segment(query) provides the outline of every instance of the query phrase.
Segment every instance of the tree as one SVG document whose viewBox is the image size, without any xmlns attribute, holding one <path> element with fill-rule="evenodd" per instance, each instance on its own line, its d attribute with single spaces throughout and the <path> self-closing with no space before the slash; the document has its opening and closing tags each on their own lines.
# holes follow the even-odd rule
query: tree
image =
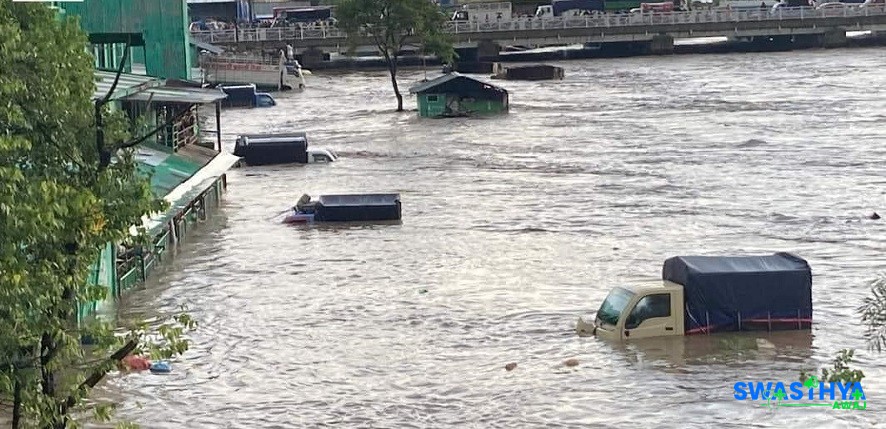
<svg viewBox="0 0 886 429">
<path fill-rule="evenodd" d="M 864 298 L 862 305 L 857 310 L 861 315 L 862 323 L 866 325 L 866 331 L 865 336 L 870 350 L 876 350 L 879 354 L 886 345 L 886 275 L 881 275 L 871 283 L 871 296 Z M 834 360 L 832 369 L 821 368 L 821 381 L 828 382 L 841 382 L 845 383 L 860 382 L 865 376 L 861 370 L 853 369 L 849 366 L 853 359 L 855 349 L 843 349 L 838 352 L 837 356 Z M 809 381 L 813 386 L 819 379 L 806 371 L 801 371 L 800 378 L 804 382 Z"/>
<path fill-rule="evenodd" d="M 168 357 L 186 350 L 188 344 L 180 339 L 185 329 L 194 325 L 185 313 L 159 328 L 159 341 L 145 342 L 149 330 L 143 325 L 132 327 L 119 336 L 111 323 L 99 320 L 77 323 L 79 304 L 104 299 L 108 288 L 87 282 L 89 272 L 106 243 L 133 239 L 129 228 L 141 224 L 142 216 L 165 208 L 163 202 L 152 194 L 149 180 L 138 173 L 131 151 L 125 148 L 142 139 L 129 140 L 130 121 L 105 105 L 100 107 L 102 122 L 95 122 L 93 57 L 86 51 L 87 39 L 74 19 L 57 20 L 54 11 L 44 5 L 0 0 L 0 238 L 0 401 L 13 403 L 13 427 L 65 428 L 75 424 L 72 415 L 81 410 L 83 396 L 127 354 L 150 351 L 157 357 Z M 94 344 L 88 350 L 81 345 L 82 338 L 90 338 Z M 96 416 L 107 417 L 107 407 L 96 407 Z"/>
<path fill-rule="evenodd" d="M 880 353 L 886 344 L 886 275 L 881 275 L 871 284 L 871 296 L 865 298 L 862 305 L 858 309 L 862 317 L 862 321 L 867 327 L 866 337 L 870 349 L 874 349 Z"/>
<path fill-rule="evenodd" d="M 397 111 L 403 111 L 403 99 L 397 83 L 398 60 L 404 48 L 410 46 L 419 48 L 422 53 L 439 55 L 444 61 L 451 61 L 454 51 L 451 43 L 442 30 L 446 18 L 434 2 L 427 0 L 340 0 L 336 9 L 337 24 L 348 36 L 352 49 L 364 43 L 370 43 L 376 47 L 385 59 L 389 70 L 394 91 L 398 104 Z"/>
</svg>

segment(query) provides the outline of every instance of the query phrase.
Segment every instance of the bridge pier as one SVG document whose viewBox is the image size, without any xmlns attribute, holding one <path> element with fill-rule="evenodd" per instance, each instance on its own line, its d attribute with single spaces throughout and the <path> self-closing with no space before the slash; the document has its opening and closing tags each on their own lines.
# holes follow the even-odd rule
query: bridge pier
<svg viewBox="0 0 886 429">
<path fill-rule="evenodd" d="M 845 29 L 840 28 L 832 28 L 819 36 L 819 44 L 824 48 L 837 48 L 846 46 L 848 42 Z"/>
<path fill-rule="evenodd" d="M 667 34 L 659 34 L 654 36 L 650 42 L 648 42 L 647 53 L 654 55 L 666 55 L 673 54 L 674 50 L 674 38 Z"/>
</svg>

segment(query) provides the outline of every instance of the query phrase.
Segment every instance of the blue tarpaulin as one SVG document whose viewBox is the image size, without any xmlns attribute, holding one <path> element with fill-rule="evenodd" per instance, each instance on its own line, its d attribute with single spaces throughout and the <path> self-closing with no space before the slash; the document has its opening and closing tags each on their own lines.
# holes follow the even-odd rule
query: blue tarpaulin
<svg viewBox="0 0 886 429">
<path fill-rule="evenodd" d="M 812 277 L 811 268 L 805 260 L 789 253 L 778 253 L 767 256 L 718 257 L 714 256 L 680 256 L 667 259 L 663 266 L 663 279 L 683 285 L 685 296 L 685 334 L 708 333 L 720 331 L 802 329 L 811 327 L 812 313 L 812 298 L 811 293 Z"/>
</svg>

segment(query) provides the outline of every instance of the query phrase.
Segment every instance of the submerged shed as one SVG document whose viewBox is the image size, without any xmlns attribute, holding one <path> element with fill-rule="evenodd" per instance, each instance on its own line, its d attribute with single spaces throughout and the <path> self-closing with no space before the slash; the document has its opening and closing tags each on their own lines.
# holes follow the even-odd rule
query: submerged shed
<svg viewBox="0 0 886 429">
<path fill-rule="evenodd" d="M 417 95 L 420 117 L 452 117 L 504 113 L 508 111 L 508 91 L 500 87 L 466 76 L 455 73 L 448 73 L 410 88 L 410 93 Z"/>
</svg>

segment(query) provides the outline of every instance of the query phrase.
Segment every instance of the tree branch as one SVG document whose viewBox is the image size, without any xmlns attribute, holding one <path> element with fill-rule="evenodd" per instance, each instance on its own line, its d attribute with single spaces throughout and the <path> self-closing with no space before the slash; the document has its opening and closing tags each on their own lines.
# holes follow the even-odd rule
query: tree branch
<svg viewBox="0 0 886 429">
<path fill-rule="evenodd" d="M 84 391 L 95 386 L 110 370 L 103 365 L 96 370 L 84 381 L 78 386 L 75 392 Z M 131 353 L 138 345 L 138 340 L 132 339 L 110 356 L 105 363 L 115 363 L 120 361 Z M 67 399 L 61 406 L 62 414 L 66 414 L 69 409 L 77 404 L 77 398 L 72 394 Z"/>
<path fill-rule="evenodd" d="M 102 99 L 97 102 L 98 106 L 102 106 L 108 103 L 118 84 L 119 80 L 127 61 L 128 57 L 129 50 L 131 46 L 131 38 L 128 38 L 122 57 L 118 66 L 114 80 L 111 87 L 106 95 Z"/>
<path fill-rule="evenodd" d="M 133 147 L 143 142 L 163 129 L 174 123 L 176 121 L 182 118 L 187 114 L 190 113 L 190 109 L 183 109 L 182 111 L 173 116 L 162 124 L 140 138 L 135 139 L 113 146 L 111 150 L 112 153 L 122 149 Z"/>
</svg>

